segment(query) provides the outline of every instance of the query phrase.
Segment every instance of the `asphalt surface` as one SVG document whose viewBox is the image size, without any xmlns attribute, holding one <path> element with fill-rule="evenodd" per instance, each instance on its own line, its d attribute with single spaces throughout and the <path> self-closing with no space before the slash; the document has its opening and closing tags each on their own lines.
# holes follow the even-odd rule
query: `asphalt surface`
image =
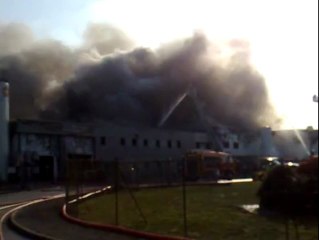
<svg viewBox="0 0 319 240">
<path fill-rule="evenodd" d="M 2 228 L 3 234 L 4 239 L 2 240 L 32 240 L 31 238 L 27 238 L 27 237 L 21 235 L 15 231 L 10 228 L 8 224 L 8 218 L 6 218 L 2 224 Z"/>
<path fill-rule="evenodd" d="M 9 239 L 10 240 L 28 240 L 31 238 L 24 237 L 12 230 L 8 225 L 8 219 L 7 217 L 3 219 L 2 218 L 6 213 L 18 206 L 19 205 L 11 205 L 7 206 L 4 206 L 0 207 L 0 219 L 4 220 L 1 222 L 0 231 L 2 231 L 4 239 L 5 240 Z M 1 240 L 1 236 L 0 238 Z"/>
<path fill-rule="evenodd" d="M 58 199 L 50 200 L 24 207 L 16 212 L 15 217 L 16 222 L 23 227 L 28 229 L 35 233 L 37 233 L 58 239 L 65 240 L 83 239 L 92 240 L 104 239 L 113 240 L 130 240 L 137 239 L 119 234 L 112 233 L 101 230 L 92 229 L 80 226 L 66 221 L 60 215 L 62 206 L 64 202 L 64 197 Z M 45 188 L 26 191 L 6 192 L 2 192 L 0 195 L 0 219 L 8 212 L 18 206 L 22 203 L 26 203 L 36 199 L 46 199 L 58 195 L 63 196 L 64 192 L 60 187 L 48 187 L 50 188 Z M 26 240 L 33 239 L 21 235 L 8 226 L 8 219 L 5 219 L 2 224 L 2 231 L 4 239 L 2 240 Z M 7 204 L 15 204 L 13 205 L 5 205 Z"/>
<path fill-rule="evenodd" d="M 120 234 L 112 233 L 106 231 L 88 228 L 73 224 L 61 218 L 61 209 L 65 199 L 54 199 L 29 206 L 20 210 L 16 214 L 15 219 L 17 223 L 35 232 L 51 237 L 58 239 L 65 240 L 83 239 L 88 240 L 132 240 L 138 238 L 134 238 Z"/>
<path fill-rule="evenodd" d="M 58 194 L 63 194 L 64 192 L 65 191 L 60 188 L 58 188 L 54 187 L 56 188 L 40 189 L 25 191 L 20 191 L 0 194 L 0 206 L 7 204 L 14 203 L 23 202 L 27 202 L 35 199 L 51 197 L 54 196 Z"/>
<path fill-rule="evenodd" d="M 1 223 L 0 230 L 3 235 L 4 240 L 25 240 L 32 239 L 26 237 L 19 234 L 15 231 L 10 228 L 8 224 L 8 217 L 2 219 L 4 215 L 13 209 L 24 203 L 28 202 L 35 199 L 51 197 L 52 196 L 63 193 L 61 190 L 57 191 L 57 186 L 53 187 L 49 187 L 50 191 L 44 191 L 39 189 L 26 191 L 26 190 L 22 191 L 12 187 L 5 190 L 1 189 L 0 194 L 0 215 Z"/>
</svg>

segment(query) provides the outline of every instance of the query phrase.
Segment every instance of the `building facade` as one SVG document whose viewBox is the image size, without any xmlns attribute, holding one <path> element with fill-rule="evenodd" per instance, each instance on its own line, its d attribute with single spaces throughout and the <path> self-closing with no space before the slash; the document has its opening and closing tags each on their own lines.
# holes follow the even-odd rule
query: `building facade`
<svg viewBox="0 0 319 240">
<path fill-rule="evenodd" d="M 54 182 L 63 179 L 66 167 L 66 161 L 70 155 L 80 157 L 95 159 L 95 153 L 94 138 L 89 129 L 79 125 L 57 122 L 30 121 L 26 120 L 20 120 L 11 122 L 10 131 L 10 147 L 9 170 L 8 172 L 13 178 L 18 177 L 21 181 L 22 175 L 29 175 L 26 177 L 42 181 L 50 181 Z"/>
<path fill-rule="evenodd" d="M 156 128 L 141 128 L 129 126 L 123 126 L 108 122 L 84 124 L 65 122 L 53 122 L 22 120 L 10 122 L 10 152 L 8 173 L 10 177 L 23 175 L 20 170 L 27 168 L 30 176 L 40 181 L 57 181 L 65 178 L 67 160 L 72 158 L 75 164 L 82 159 L 103 162 L 117 161 L 134 163 L 129 169 L 134 169 L 138 165 L 142 167 L 139 172 L 147 172 L 151 174 L 160 171 L 165 173 L 165 166 L 181 160 L 186 152 L 192 149 L 207 149 L 216 150 L 216 138 L 220 141 L 219 145 L 223 147 L 220 150 L 231 154 L 245 166 L 252 166 L 258 158 L 269 157 L 292 158 L 300 160 L 309 155 L 311 151 L 318 153 L 318 131 L 273 131 L 269 128 L 263 128 L 249 132 L 237 132 L 224 128 L 220 128 L 213 133 L 201 131 L 185 131 Z M 149 165 L 153 166 L 151 171 Z M 152 161 L 157 163 L 152 165 Z"/>
</svg>

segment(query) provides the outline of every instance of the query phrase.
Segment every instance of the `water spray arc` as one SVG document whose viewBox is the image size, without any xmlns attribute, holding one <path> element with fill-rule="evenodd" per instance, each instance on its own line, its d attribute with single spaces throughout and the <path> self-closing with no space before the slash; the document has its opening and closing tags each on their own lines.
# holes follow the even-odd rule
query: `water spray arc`
<svg viewBox="0 0 319 240">
<path fill-rule="evenodd" d="M 210 135 L 209 136 L 213 139 L 211 139 L 214 143 L 214 148 L 218 151 L 222 151 L 222 145 L 219 139 L 218 138 L 218 134 L 215 130 L 214 127 L 218 126 L 219 127 L 223 126 L 219 124 L 215 121 L 215 120 L 208 117 L 205 113 L 204 106 L 202 102 L 201 102 L 199 98 L 195 87 L 191 84 L 190 84 L 186 91 L 178 98 L 176 100 L 171 106 L 168 110 L 163 116 L 158 125 L 158 127 L 162 127 L 169 118 L 186 97 L 190 97 L 194 103 L 195 105 L 196 111 L 200 119 L 201 124 Z"/>
<path fill-rule="evenodd" d="M 299 131 L 295 129 L 294 130 L 295 134 L 297 138 L 301 144 L 305 152 L 308 156 L 311 155 L 311 149 L 308 148 L 306 143 L 301 136 Z M 312 102 L 318 103 L 318 96 L 316 95 L 314 95 L 312 99 L 314 101 Z"/>
<path fill-rule="evenodd" d="M 176 100 L 171 106 L 167 112 L 168 113 L 164 114 L 161 120 L 158 125 L 158 127 L 162 127 L 164 124 L 174 111 L 185 98 L 188 94 L 188 91 L 187 91 L 184 93 L 176 99 Z"/>
</svg>

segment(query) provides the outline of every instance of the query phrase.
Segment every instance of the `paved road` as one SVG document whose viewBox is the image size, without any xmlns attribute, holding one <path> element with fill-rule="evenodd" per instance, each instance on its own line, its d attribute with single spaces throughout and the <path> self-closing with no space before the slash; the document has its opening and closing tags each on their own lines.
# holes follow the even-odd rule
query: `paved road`
<svg viewBox="0 0 319 240">
<path fill-rule="evenodd" d="M 27 191 L 9 192 L 0 194 L 0 216 L 1 222 L 0 231 L 2 231 L 3 237 L 5 239 L 0 239 L 1 240 L 27 240 L 31 239 L 20 235 L 14 231 L 8 226 L 7 222 L 7 218 L 4 218 L 5 214 L 22 204 L 21 202 L 26 203 L 31 201 L 35 199 L 50 198 L 58 195 L 63 197 L 64 193 L 63 188 L 57 187 L 51 187 L 41 190 L 39 189 Z M 20 203 L 11 205 L 13 204 L 10 203 Z"/>
<path fill-rule="evenodd" d="M 82 227 L 78 225 L 70 223 L 61 218 L 60 214 L 61 208 L 63 204 L 64 199 L 56 199 L 38 203 L 24 208 L 16 214 L 15 220 L 20 224 L 34 231 L 57 239 L 70 240 L 78 239 L 93 240 L 130 240 L 137 239 L 132 237 L 126 236 L 120 234 L 112 233 L 101 230 Z"/>
<path fill-rule="evenodd" d="M 25 237 L 20 235 L 11 229 L 9 227 L 7 223 L 7 218 L 3 219 L 3 220 L 1 228 L 2 227 L 3 240 L 33 240 Z M 15 207 L 11 207 L 0 211 L 0 220 L 4 214 L 10 210 L 14 208 Z"/>
<path fill-rule="evenodd" d="M 0 206 L 9 203 L 13 203 L 26 201 L 30 201 L 35 199 L 51 197 L 59 194 L 63 194 L 64 190 L 60 188 L 49 188 L 51 189 L 39 190 L 22 191 L 9 193 L 0 194 Z"/>
<path fill-rule="evenodd" d="M 102 239 L 113 240 L 131 240 L 135 238 L 107 232 L 100 230 L 84 228 L 80 226 L 67 222 L 60 217 L 60 213 L 62 205 L 64 202 L 64 197 L 55 200 L 51 200 L 31 205 L 20 210 L 16 215 L 16 221 L 23 226 L 45 235 L 59 239 L 71 240 L 76 239 L 98 240 Z M 23 191 L 11 193 L 0 194 L 0 220 L 7 212 L 23 204 L 8 205 L 2 205 L 6 203 L 14 203 L 21 202 L 25 203 L 30 202 L 35 199 L 48 198 L 59 196 L 64 196 L 64 193 L 61 188 L 50 188 L 52 189 L 41 190 Z M 28 240 L 31 239 L 22 236 L 10 229 L 7 224 L 7 219 L 2 219 L 3 221 L 0 227 L 0 232 L 2 227 L 3 240 Z"/>
</svg>

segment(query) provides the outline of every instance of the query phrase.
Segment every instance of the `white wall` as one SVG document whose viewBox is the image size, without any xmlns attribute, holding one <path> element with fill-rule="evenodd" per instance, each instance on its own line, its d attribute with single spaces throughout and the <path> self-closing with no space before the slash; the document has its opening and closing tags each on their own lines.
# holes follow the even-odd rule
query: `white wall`
<svg viewBox="0 0 319 240">
<path fill-rule="evenodd" d="M 207 143 L 212 144 L 209 133 L 166 130 L 147 128 L 122 127 L 111 123 L 106 123 L 96 127 L 95 131 L 96 139 L 96 150 L 98 159 L 109 161 L 117 158 L 125 160 L 163 160 L 181 158 L 187 150 L 198 148 L 206 149 Z M 254 132 L 234 133 L 227 129 L 221 128 L 218 133 L 221 143 L 228 142 L 229 146 L 223 148 L 223 151 L 230 153 L 235 156 L 278 156 L 273 140 L 272 133 L 270 128 L 263 128 Z M 125 147 L 120 144 L 120 138 L 125 138 Z M 137 139 L 137 146 L 132 146 L 132 139 Z M 156 140 L 160 140 L 161 145 L 160 149 L 156 145 Z M 169 139 L 172 143 L 172 148 L 168 148 L 167 143 Z M 181 148 L 177 148 L 177 141 L 181 142 Z M 145 138 L 148 142 L 148 147 L 144 146 Z M 103 137 L 106 144 L 100 144 Z"/>
<path fill-rule="evenodd" d="M 105 124 L 96 128 L 96 150 L 98 159 L 109 161 L 118 158 L 121 160 L 157 160 L 180 159 L 184 154 L 188 150 L 196 148 L 196 143 L 199 143 L 202 148 L 206 147 L 208 140 L 207 134 L 198 132 L 195 133 L 191 132 L 175 131 L 156 129 L 122 127 L 110 124 Z M 121 138 L 125 139 L 125 146 L 121 146 Z M 133 139 L 136 139 L 137 143 L 136 146 L 133 146 Z M 105 145 L 101 144 L 102 138 L 105 138 Z M 156 142 L 160 140 L 160 147 L 157 147 Z M 167 146 L 169 141 L 171 142 L 171 147 Z M 144 141 L 147 141 L 147 146 L 144 145 Z M 178 142 L 180 143 L 180 147 L 178 147 Z"/>
</svg>

